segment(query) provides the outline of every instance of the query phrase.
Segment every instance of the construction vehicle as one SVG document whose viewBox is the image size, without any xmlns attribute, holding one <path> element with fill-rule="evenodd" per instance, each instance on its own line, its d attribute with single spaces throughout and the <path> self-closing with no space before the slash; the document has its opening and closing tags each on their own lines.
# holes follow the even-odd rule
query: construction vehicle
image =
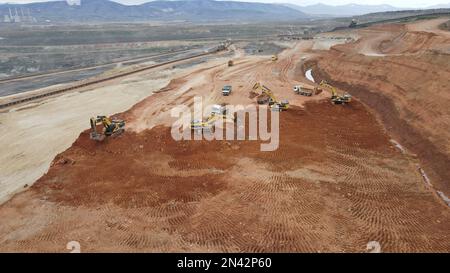
<svg viewBox="0 0 450 273">
<path fill-rule="evenodd" d="M 278 59 L 277 55 L 272 55 L 271 60 L 273 61 L 277 61 Z"/>
<path fill-rule="evenodd" d="M 231 94 L 232 90 L 232 86 L 230 85 L 225 85 L 222 89 L 222 94 L 223 96 L 227 96 Z"/>
<path fill-rule="evenodd" d="M 90 134 L 90 138 L 97 141 L 102 141 L 105 137 L 114 136 L 112 137 L 122 134 L 124 131 L 125 123 L 123 120 L 113 119 L 109 118 L 105 116 L 97 116 L 96 118 L 92 117 L 90 120 L 91 130 Z M 97 126 L 98 124 L 102 124 L 104 128 L 102 132 L 98 132 L 97 130 Z"/>
<path fill-rule="evenodd" d="M 230 67 L 234 65 L 233 60 L 229 60 L 228 63 L 228 67 Z"/>
<path fill-rule="evenodd" d="M 304 96 L 312 96 L 314 92 L 314 90 L 308 89 L 307 89 L 304 87 L 297 85 L 295 86 L 294 87 L 294 92 L 297 94 Z"/>
<path fill-rule="evenodd" d="M 213 105 L 211 113 L 203 120 L 192 120 L 191 123 L 191 129 L 197 132 L 205 131 L 206 132 L 213 132 L 214 130 L 215 122 L 220 119 L 224 120 L 229 119 L 227 112 L 225 107 L 221 105 Z"/>
<path fill-rule="evenodd" d="M 323 91 L 322 90 L 320 87 L 316 87 L 312 88 L 304 86 L 298 85 L 297 85 L 293 87 L 294 93 L 304 96 L 311 96 L 319 94 Z"/>
<path fill-rule="evenodd" d="M 258 104 L 264 104 L 268 103 L 272 110 L 275 111 L 280 111 L 287 110 L 289 107 L 289 102 L 286 100 L 278 101 L 272 91 L 267 87 L 257 82 L 253 87 L 253 91 L 261 90 L 261 94 L 257 99 Z"/>
<path fill-rule="evenodd" d="M 294 93 L 304 96 L 312 96 L 318 94 L 322 91 L 320 88 L 316 87 L 313 88 L 297 85 L 293 87 Z"/>
<path fill-rule="evenodd" d="M 339 95 L 335 88 L 326 82 L 327 81 L 322 80 L 320 83 L 320 86 L 323 86 L 329 89 L 331 89 L 330 90 L 332 94 L 331 98 L 331 102 L 334 104 L 343 104 L 351 102 L 352 97 L 350 94 L 346 93 L 342 94 L 344 95 Z"/>
</svg>

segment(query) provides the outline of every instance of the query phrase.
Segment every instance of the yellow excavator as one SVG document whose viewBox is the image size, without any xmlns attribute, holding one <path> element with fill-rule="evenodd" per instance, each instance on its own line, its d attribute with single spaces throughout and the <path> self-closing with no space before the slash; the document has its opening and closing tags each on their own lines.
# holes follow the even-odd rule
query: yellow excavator
<svg viewBox="0 0 450 273">
<path fill-rule="evenodd" d="M 278 60 L 278 56 L 276 55 L 272 55 L 271 58 L 272 61 L 277 61 Z"/>
<path fill-rule="evenodd" d="M 225 107 L 220 105 L 213 105 L 211 113 L 203 120 L 192 120 L 191 123 L 191 129 L 195 131 L 201 131 L 212 132 L 214 129 L 215 122 L 220 119 L 229 119 L 227 112 Z"/>
<path fill-rule="evenodd" d="M 339 95 L 335 88 L 331 85 L 326 82 L 327 81 L 322 80 L 319 85 L 327 88 L 331 91 L 332 95 L 331 98 L 331 102 L 334 104 L 343 104 L 351 102 L 352 97 L 350 94 L 346 93 L 342 94 L 344 95 Z"/>
<path fill-rule="evenodd" d="M 105 116 L 97 116 L 96 118 L 92 117 L 90 120 L 91 129 L 90 138 L 97 141 L 102 141 L 105 137 L 114 136 L 112 137 L 122 134 L 124 131 L 125 123 L 123 120 L 113 119 L 110 118 Z M 97 129 L 97 125 L 100 125 L 98 124 L 102 124 L 104 128 L 102 132 L 98 132 Z"/>
<path fill-rule="evenodd" d="M 261 94 L 257 99 L 258 104 L 264 104 L 268 103 L 272 110 L 275 111 L 280 111 L 287 110 L 289 107 L 289 102 L 286 100 L 278 101 L 272 91 L 267 87 L 258 82 L 253 86 L 253 91 L 261 90 Z"/>
</svg>

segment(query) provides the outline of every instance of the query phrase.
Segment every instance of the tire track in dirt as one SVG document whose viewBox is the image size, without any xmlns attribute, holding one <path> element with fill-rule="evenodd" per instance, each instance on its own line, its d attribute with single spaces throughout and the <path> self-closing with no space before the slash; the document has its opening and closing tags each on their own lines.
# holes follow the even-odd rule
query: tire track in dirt
<svg viewBox="0 0 450 273">
<path fill-rule="evenodd" d="M 60 155 L 60 159 L 69 158 L 75 164 L 65 164 L 66 160 L 56 160 L 49 172 L 28 191 L 0 207 L 0 219 L 7 219 L 10 224 L 0 223 L 0 250 L 58 251 L 70 240 L 79 238 L 86 251 L 99 251 L 205 252 L 209 251 L 232 252 L 364 252 L 368 241 L 380 240 L 383 251 L 429 251 L 446 252 L 450 248 L 448 243 L 450 214 L 426 189 L 416 171 L 414 161 L 405 154 L 398 153 L 374 117 L 357 100 L 347 107 L 332 105 L 327 101 L 305 103 L 305 109 L 294 107 L 280 114 L 280 146 L 274 152 L 260 152 L 260 141 L 174 141 L 170 134 L 170 127 L 154 126 L 131 132 L 99 144 L 89 140 L 88 132 L 83 132 L 73 146 Z M 250 90 L 255 80 L 263 78 L 278 93 L 288 77 L 289 70 L 295 69 L 296 59 L 286 60 L 281 57 L 279 62 L 253 61 L 232 67 L 221 64 L 171 83 L 167 90 L 149 98 L 122 115 L 135 122 L 145 113 L 161 115 L 170 104 L 176 102 L 189 102 L 193 95 L 198 94 L 221 102 L 248 101 L 248 92 L 237 92 L 225 99 L 215 90 L 228 79 Z M 42 199 L 43 204 L 52 204 L 58 211 L 50 224 L 47 220 L 39 229 L 31 230 L 24 215 L 36 214 L 42 219 L 42 204 L 31 205 L 35 199 Z M 272 67 L 280 67 L 280 75 L 272 75 Z M 159 99 L 167 99 L 167 103 L 158 106 Z M 145 117 L 142 122 L 152 122 L 153 118 Z M 95 233 L 97 238 L 84 239 Z"/>
</svg>

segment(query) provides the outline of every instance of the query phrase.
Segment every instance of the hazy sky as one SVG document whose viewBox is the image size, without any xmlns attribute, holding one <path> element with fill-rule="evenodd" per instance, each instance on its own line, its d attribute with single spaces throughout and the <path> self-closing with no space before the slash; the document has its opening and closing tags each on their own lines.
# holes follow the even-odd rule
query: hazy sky
<svg viewBox="0 0 450 273">
<path fill-rule="evenodd" d="M 384 4 L 388 4 L 399 7 L 423 7 L 437 4 L 446 3 L 450 3 L 450 0 L 413 0 L 415 1 L 407 0 L 321 0 L 323 1 L 317 0 L 239 0 L 241 1 L 254 2 L 277 3 L 292 3 L 296 4 L 303 5 L 315 4 L 320 2 L 332 5 L 338 5 L 351 3 L 366 4 L 371 5 Z M 46 0 L 0 0 L 0 3 L 20 3 L 41 2 L 48 1 Z M 137 4 L 147 2 L 151 0 L 113 0 L 123 4 Z"/>
</svg>

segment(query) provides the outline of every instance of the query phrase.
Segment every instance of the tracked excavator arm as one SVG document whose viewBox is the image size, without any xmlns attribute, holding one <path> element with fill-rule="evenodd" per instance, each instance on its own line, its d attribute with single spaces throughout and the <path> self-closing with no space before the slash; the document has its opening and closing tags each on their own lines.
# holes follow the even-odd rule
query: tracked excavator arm
<svg viewBox="0 0 450 273">
<path fill-rule="evenodd" d="M 258 82 L 254 84 L 253 88 L 254 92 L 260 90 L 262 94 L 259 96 L 264 96 L 268 97 L 268 100 L 265 99 L 260 97 L 258 100 L 258 104 L 264 104 L 268 102 L 268 103 L 272 110 L 276 111 L 280 111 L 287 110 L 289 107 L 289 102 L 286 100 L 278 101 L 277 99 L 271 90 L 267 87 Z"/>
<path fill-rule="evenodd" d="M 339 95 L 336 89 L 331 85 L 326 82 L 327 81 L 322 80 L 320 83 L 320 86 L 327 87 L 325 88 L 329 89 L 332 95 L 331 96 L 331 102 L 334 104 L 343 104 L 351 102 L 352 97 L 350 94 L 346 93 L 342 94 L 344 95 Z"/>
<path fill-rule="evenodd" d="M 211 132 L 214 130 L 215 122 L 220 119 L 226 120 L 228 119 L 229 120 L 233 118 L 229 117 L 225 107 L 220 105 L 213 105 L 213 110 L 205 119 L 201 120 L 192 120 L 191 123 L 191 129 L 198 132 L 201 131 Z"/>
<path fill-rule="evenodd" d="M 90 138 L 97 141 L 101 141 L 102 140 L 106 137 L 112 136 L 116 136 L 124 132 L 125 123 L 123 120 L 113 119 L 110 118 L 105 116 L 96 116 L 98 117 L 93 117 L 90 119 L 90 123 L 91 129 Z M 100 124 L 104 125 L 103 126 L 103 130 L 100 132 L 97 131 L 97 125 L 99 125 Z"/>
</svg>

